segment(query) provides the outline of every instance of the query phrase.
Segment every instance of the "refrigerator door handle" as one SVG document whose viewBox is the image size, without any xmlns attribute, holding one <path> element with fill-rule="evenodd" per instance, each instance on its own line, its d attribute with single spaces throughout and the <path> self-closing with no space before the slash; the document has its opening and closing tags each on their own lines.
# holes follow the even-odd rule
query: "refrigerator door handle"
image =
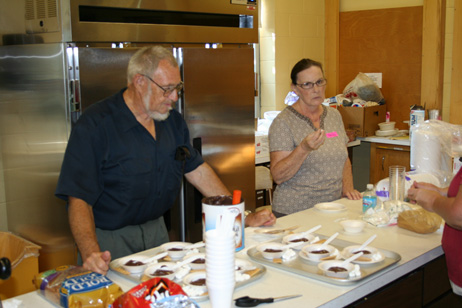
<svg viewBox="0 0 462 308">
<path fill-rule="evenodd" d="M 201 223 L 202 221 L 202 194 L 196 189 L 194 189 L 194 222 L 197 223 Z M 196 149 L 202 156 L 202 138 L 200 137 L 195 137 L 197 138 L 193 138 L 192 143 L 194 149 Z"/>
<path fill-rule="evenodd" d="M 73 90 L 73 94 L 72 109 L 70 109 L 74 112 L 80 112 L 81 107 L 80 92 L 80 84 L 79 80 L 72 80 L 71 82 L 71 86 Z"/>
</svg>

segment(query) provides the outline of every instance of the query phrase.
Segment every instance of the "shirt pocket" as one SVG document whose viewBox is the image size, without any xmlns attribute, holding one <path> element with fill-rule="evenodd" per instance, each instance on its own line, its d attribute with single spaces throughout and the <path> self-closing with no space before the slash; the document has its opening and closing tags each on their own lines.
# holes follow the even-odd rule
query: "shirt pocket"
<svg viewBox="0 0 462 308">
<path fill-rule="evenodd" d="M 151 185 L 152 167 L 152 163 L 150 159 L 137 158 L 118 162 L 122 175 L 119 180 L 121 184 L 121 190 L 125 193 L 128 200 L 144 199 L 148 196 L 151 189 L 152 189 Z"/>
</svg>

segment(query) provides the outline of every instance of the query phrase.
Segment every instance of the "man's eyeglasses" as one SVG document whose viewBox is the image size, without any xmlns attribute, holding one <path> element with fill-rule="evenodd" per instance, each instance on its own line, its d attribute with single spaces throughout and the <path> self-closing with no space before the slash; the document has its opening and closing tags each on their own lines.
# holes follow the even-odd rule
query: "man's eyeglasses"
<svg viewBox="0 0 462 308">
<path fill-rule="evenodd" d="M 162 87 L 151 78 L 149 76 L 142 74 L 141 75 L 147 78 L 163 91 L 163 96 L 166 97 L 170 96 L 171 92 L 172 94 L 174 90 L 175 91 L 179 94 L 183 88 L 183 82 L 181 82 L 175 86 L 167 88 Z"/>
<path fill-rule="evenodd" d="M 327 84 L 327 80 L 323 78 L 322 78 L 314 82 L 308 82 L 300 84 L 295 84 L 301 88 L 307 90 L 314 88 L 315 84 L 316 85 L 319 87 L 325 86 Z"/>
</svg>

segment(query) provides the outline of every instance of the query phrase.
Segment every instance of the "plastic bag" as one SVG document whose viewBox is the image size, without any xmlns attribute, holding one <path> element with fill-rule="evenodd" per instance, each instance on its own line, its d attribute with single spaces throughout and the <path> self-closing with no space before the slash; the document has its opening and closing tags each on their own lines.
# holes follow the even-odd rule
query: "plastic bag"
<svg viewBox="0 0 462 308">
<path fill-rule="evenodd" d="M 110 307 L 114 300 L 123 294 L 123 290 L 104 275 L 86 270 L 83 267 L 70 265 L 68 266 L 62 266 L 39 274 L 34 277 L 34 283 L 44 297 L 51 302 L 59 306 L 68 308 L 93 307 Z"/>
<path fill-rule="evenodd" d="M 365 74 L 360 72 L 345 88 L 343 92 L 344 97 L 352 100 L 357 99 L 361 99 L 365 101 L 370 101 L 380 103 L 384 103 L 385 101 L 380 89 L 374 81 L 369 77 Z"/>
<path fill-rule="evenodd" d="M 187 296 L 187 295 L 183 290 L 180 285 L 166 278 L 152 278 L 134 287 L 115 300 L 112 307 L 115 308 L 180 308 L 199 308 L 196 302 Z"/>
<path fill-rule="evenodd" d="M 410 210 L 401 212 L 398 217 L 398 226 L 405 229 L 418 233 L 425 234 L 434 232 L 440 228 L 442 222 L 442 218 L 438 215 L 434 213 L 429 212 L 422 208 L 415 210 Z"/>
</svg>

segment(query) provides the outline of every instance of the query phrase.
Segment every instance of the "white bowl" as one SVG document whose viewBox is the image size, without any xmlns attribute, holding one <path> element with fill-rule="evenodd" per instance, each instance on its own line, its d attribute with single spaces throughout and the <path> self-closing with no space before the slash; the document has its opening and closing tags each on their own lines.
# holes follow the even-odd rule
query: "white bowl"
<svg viewBox="0 0 462 308">
<path fill-rule="evenodd" d="M 146 260 L 150 257 L 146 256 L 128 256 L 121 259 L 120 260 L 120 264 L 122 268 L 129 272 L 131 274 L 138 274 L 142 273 L 147 267 L 149 265 L 143 261 Z"/>
<path fill-rule="evenodd" d="M 376 130 L 375 135 L 381 137 L 387 137 L 395 135 L 399 133 L 399 131 L 398 129 L 394 129 L 392 130 Z"/>
<path fill-rule="evenodd" d="M 269 242 L 271 243 L 264 243 L 257 246 L 257 249 L 262 255 L 265 259 L 274 259 L 281 258 L 282 256 L 287 250 L 288 249 L 285 244 L 273 242 Z"/>
<path fill-rule="evenodd" d="M 201 270 L 205 269 L 205 253 L 196 253 L 194 254 L 188 255 L 188 257 L 186 258 L 192 257 L 196 257 L 196 259 L 188 264 L 192 269 L 197 270 Z"/>
<path fill-rule="evenodd" d="M 383 122 L 378 124 L 380 129 L 380 130 L 385 131 L 394 130 L 395 128 L 395 122 Z"/>
<path fill-rule="evenodd" d="M 342 265 L 343 261 L 339 260 L 328 260 L 330 261 L 325 261 L 318 264 L 318 268 L 327 276 L 337 278 L 348 278 L 350 273 L 354 270 L 354 264 L 350 263 L 345 264 L 347 265 Z M 336 267 L 340 267 L 342 264 L 341 268 L 345 268 L 345 271 L 339 271 L 331 270 Z"/>
<path fill-rule="evenodd" d="M 323 258 L 331 256 L 334 252 L 335 252 L 336 248 L 330 245 L 328 245 L 322 250 L 325 250 L 328 252 L 324 253 L 318 253 L 319 249 L 322 244 L 313 244 L 302 247 L 302 251 L 308 256 L 308 258 L 314 261 L 318 261 L 322 259 Z"/>
<path fill-rule="evenodd" d="M 163 278 L 167 278 L 171 280 L 173 280 L 175 276 L 176 272 L 177 271 L 173 271 L 170 273 L 156 273 L 156 271 L 161 270 L 168 272 L 166 271 L 171 271 L 171 268 L 176 265 L 175 264 L 174 262 L 160 262 L 150 266 L 145 269 L 144 274 L 149 277 L 152 278 L 158 277 Z"/>
<path fill-rule="evenodd" d="M 359 258 L 353 261 L 351 262 L 360 264 L 365 263 L 372 263 L 376 262 L 381 261 L 382 257 L 382 256 L 379 251 L 375 248 L 371 246 L 366 246 L 363 250 L 359 251 L 359 249 L 361 245 L 353 245 L 351 246 L 345 247 L 342 252 L 342 257 L 346 259 L 347 258 L 351 257 L 353 254 L 358 253 L 362 251 L 363 255 Z M 368 259 L 370 259 L 370 261 L 364 261 Z"/>
<path fill-rule="evenodd" d="M 345 231 L 349 233 L 358 233 L 362 232 L 366 225 L 366 224 L 364 221 L 360 220 L 344 220 L 340 222 L 340 223 Z"/>
<path fill-rule="evenodd" d="M 145 275 L 151 278 L 159 277 L 162 278 L 169 278 L 167 279 L 173 280 L 175 276 L 175 271 L 172 271 L 172 267 L 176 264 L 173 262 L 159 262 L 159 263 L 148 266 L 144 272 Z M 164 271 L 165 272 L 160 272 L 160 271 Z"/>
<path fill-rule="evenodd" d="M 247 260 L 240 258 L 235 258 L 235 270 L 239 272 L 243 272 L 255 269 L 256 268 L 255 265 L 251 262 Z"/>
<path fill-rule="evenodd" d="M 312 234 L 309 234 L 305 235 L 302 233 L 296 233 L 294 234 L 290 234 L 283 237 L 283 243 L 288 244 L 297 243 L 295 242 L 300 242 L 300 245 L 293 246 L 292 248 L 297 250 L 301 250 L 304 246 L 308 245 L 317 237 Z"/>
<path fill-rule="evenodd" d="M 196 271 L 198 272 L 194 272 L 187 275 L 183 278 L 183 283 L 197 290 L 201 290 L 204 294 L 205 293 L 207 289 L 206 284 L 206 272 L 204 271 Z"/>
<path fill-rule="evenodd" d="M 161 247 L 162 251 L 166 251 L 172 260 L 177 260 L 181 259 L 185 256 L 188 251 L 187 247 L 192 245 L 192 243 L 182 242 L 171 242 L 161 245 Z"/>
</svg>

